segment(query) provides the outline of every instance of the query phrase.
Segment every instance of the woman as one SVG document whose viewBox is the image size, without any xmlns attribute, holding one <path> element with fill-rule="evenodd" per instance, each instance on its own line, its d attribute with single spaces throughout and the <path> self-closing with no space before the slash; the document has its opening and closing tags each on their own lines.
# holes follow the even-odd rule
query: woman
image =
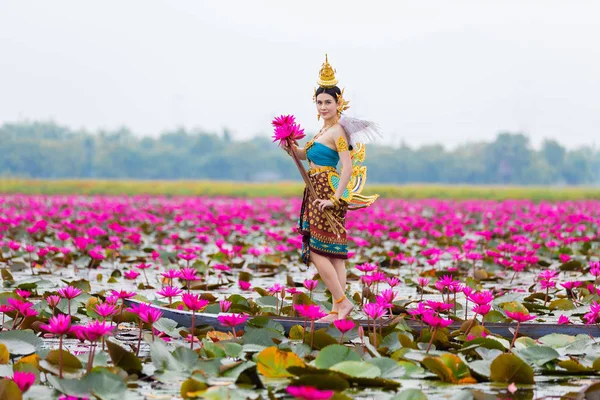
<svg viewBox="0 0 600 400">
<path fill-rule="evenodd" d="M 308 160 L 309 166 L 308 174 L 318 198 L 311 198 L 309 189 L 305 189 L 298 227 L 303 236 L 302 260 L 307 264 L 314 263 L 321 278 L 332 295 L 333 301 L 332 312 L 316 322 L 330 322 L 336 319 L 345 319 L 350 313 L 355 305 L 345 296 L 346 280 L 346 270 L 345 261 L 348 257 L 345 223 L 345 216 L 348 209 L 362 208 L 371 204 L 378 196 L 364 196 L 360 195 L 366 176 L 366 168 L 358 165 L 364 158 L 364 147 L 350 139 L 356 138 L 365 141 L 381 135 L 373 123 L 340 116 L 347 107 L 348 102 L 343 99 L 343 91 L 338 88 L 334 70 L 329 63 L 327 59 L 320 69 L 319 87 L 315 92 L 314 100 L 318 110 L 318 119 L 323 119 L 323 126 L 315 136 L 302 148 L 295 146 L 283 148 L 290 154 L 293 150 L 299 159 Z M 342 165 L 341 174 L 337 172 L 336 167 L 340 161 Z M 354 150 L 349 142 L 359 146 L 359 151 Z M 353 138 L 344 126 L 356 134 Z"/>
</svg>

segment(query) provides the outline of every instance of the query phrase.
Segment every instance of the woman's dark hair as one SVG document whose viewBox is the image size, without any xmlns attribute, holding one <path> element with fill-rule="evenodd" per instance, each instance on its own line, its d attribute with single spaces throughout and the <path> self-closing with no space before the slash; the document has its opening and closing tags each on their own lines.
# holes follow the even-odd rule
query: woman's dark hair
<svg viewBox="0 0 600 400">
<path fill-rule="evenodd" d="M 315 99 L 320 94 L 325 93 L 331 95 L 337 103 L 338 97 L 338 95 L 341 95 L 341 90 L 336 86 L 329 88 L 320 87 L 316 90 Z"/>
</svg>

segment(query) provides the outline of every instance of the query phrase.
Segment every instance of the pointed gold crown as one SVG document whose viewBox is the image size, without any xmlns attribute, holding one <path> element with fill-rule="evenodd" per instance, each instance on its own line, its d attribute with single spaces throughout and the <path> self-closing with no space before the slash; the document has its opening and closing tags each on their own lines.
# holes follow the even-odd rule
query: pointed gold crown
<svg viewBox="0 0 600 400">
<path fill-rule="evenodd" d="M 329 63 L 326 53 L 326 59 L 321 68 L 319 72 L 319 78 L 318 82 L 319 86 L 326 88 L 330 88 L 337 85 L 338 81 L 335 77 L 335 71 Z"/>
</svg>

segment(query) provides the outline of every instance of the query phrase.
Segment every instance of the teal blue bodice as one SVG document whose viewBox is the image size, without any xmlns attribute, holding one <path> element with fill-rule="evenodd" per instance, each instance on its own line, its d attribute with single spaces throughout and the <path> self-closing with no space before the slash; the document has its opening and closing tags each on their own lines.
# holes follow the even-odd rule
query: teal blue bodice
<svg viewBox="0 0 600 400">
<path fill-rule="evenodd" d="M 340 159 L 339 155 L 337 151 L 330 148 L 325 145 L 318 142 L 313 142 L 307 146 L 306 153 L 307 159 L 311 162 L 317 165 L 322 166 L 327 166 L 336 167 Z"/>
</svg>

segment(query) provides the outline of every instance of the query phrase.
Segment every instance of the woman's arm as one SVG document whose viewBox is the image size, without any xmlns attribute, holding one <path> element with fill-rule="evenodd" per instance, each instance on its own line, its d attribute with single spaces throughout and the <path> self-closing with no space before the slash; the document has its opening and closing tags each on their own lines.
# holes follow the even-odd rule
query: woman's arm
<svg viewBox="0 0 600 400">
<path fill-rule="evenodd" d="M 292 144 L 291 148 L 285 144 L 282 146 L 285 151 L 291 156 L 291 152 L 294 151 L 298 159 L 303 160 L 307 160 L 306 153 L 303 147 L 297 147 L 296 144 Z"/>
<path fill-rule="evenodd" d="M 336 141 L 336 145 L 342 164 L 342 170 L 338 187 L 334 196 L 338 200 L 342 197 L 347 186 L 350 181 L 352 174 L 352 162 L 348 148 L 348 145 L 344 134 L 341 134 Z"/>
<path fill-rule="evenodd" d="M 307 159 L 306 154 L 304 147 L 299 147 L 293 146 L 293 148 L 296 154 L 297 158 L 301 160 L 305 160 Z"/>
</svg>

